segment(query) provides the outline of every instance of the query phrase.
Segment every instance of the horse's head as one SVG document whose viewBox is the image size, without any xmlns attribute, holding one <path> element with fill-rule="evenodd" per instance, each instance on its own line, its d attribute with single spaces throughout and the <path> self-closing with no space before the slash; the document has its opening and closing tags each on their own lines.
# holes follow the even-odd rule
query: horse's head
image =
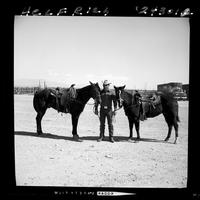
<svg viewBox="0 0 200 200">
<path fill-rule="evenodd" d="M 123 106 L 124 98 L 125 100 L 124 91 L 125 85 L 123 86 L 118 87 L 114 86 L 116 97 L 118 104 L 120 108 Z"/>
<path fill-rule="evenodd" d="M 90 82 L 91 88 L 91 97 L 94 99 L 96 103 L 100 104 L 101 103 L 100 88 L 98 83 L 94 83 Z"/>
</svg>

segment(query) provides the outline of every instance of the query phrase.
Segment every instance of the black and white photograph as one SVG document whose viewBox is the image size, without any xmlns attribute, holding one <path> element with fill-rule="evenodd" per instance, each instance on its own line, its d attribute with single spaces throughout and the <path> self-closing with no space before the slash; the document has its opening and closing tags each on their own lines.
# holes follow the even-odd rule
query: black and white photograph
<svg viewBox="0 0 200 200">
<path fill-rule="evenodd" d="M 189 106 L 189 66 L 190 44 L 190 26 L 188 18 L 174 17 L 159 17 L 65 16 L 15 16 L 14 24 L 14 140 L 16 186 L 39 186 L 121 188 L 186 188 L 188 177 L 188 128 Z"/>
</svg>

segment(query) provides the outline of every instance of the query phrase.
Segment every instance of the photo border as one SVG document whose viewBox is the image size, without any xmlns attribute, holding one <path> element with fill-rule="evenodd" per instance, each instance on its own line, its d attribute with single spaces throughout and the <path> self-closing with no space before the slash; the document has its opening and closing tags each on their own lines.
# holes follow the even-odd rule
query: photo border
<svg viewBox="0 0 200 200">
<path fill-rule="evenodd" d="M 119 8 L 117 3 L 113 4 L 102 1 L 101 3 L 94 1 L 85 1 L 84 5 L 79 2 L 73 1 L 74 3 L 67 2 L 64 7 L 60 6 L 53 7 L 52 10 L 57 16 L 57 10 L 62 9 L 66 7 L 72 10 L 76 9 L 78 7 L 82 7 L 87 11 L 86 7 L 98 7 L 101 11 L 101 13 L 94 13 L 90 15 L 82 14 L 82 16 L 102 16 L 102 10 L 108 9 L 108 14 L 105 16 L 114 16 L 135 17 L 139 16 L 148 17 L 190 17 L 190 61 L 189 84 L 189 125 L 188 148 L 188 175 L 187 188 L 180 189 L 176 188 L 173 189 L 169 188 L 118 188 L 76 187 L 48 187 L 16 186 L 15 175 L 15 163 L 14 140 L 14 97 L 13 93 L 14 83 L 14 15 L 21 15 L 25 8 L 30 5 L 25 4 L 21 5 L 13 6 L 9 9 L 7 21 L 8 28 L 8 32 L 7 36 L 9 41 L 7 46 L 9 51 L 9 59 L 7 59 L 9 67 L 6 67 L 8 75 L 4 81 L 7 90 L 2 92 L 6 95 L 6 104 L 9 103 L 9 108 L 5 110 L 6 114 L 4 118 L 6 127 L 4 132 L 8 135 L 8 145 L 6 146 L 7 158 L 8 158 L 7 165 L 8 185 L 6 185 L 8 189 L 8 197 L 31 198 L 41 197 L 44 199 L 54 197 L 52 198 L 60 199 L 64 197 L 89 198 L 97 197 L 99 198 L 107 196 L 110 197 L 114 195 L 114 192 L 128 193 L 129 195 L 125 196 L 126 198 L 134 198 L 138 199 L 143 198 L 169 198 L 173 197 L 182 198 L 187 198 L 200 199 L 200 192 L 198 188 L 199 174 L 199 170 L 200 168 L 198 160 L 198 142 L 199 136 L 197 132 L 198 130 L 197 124 L 198 126 L 197 118 L 194 117 L 197 112 L 197 101 L 198 103 L 197 93 L 198 77 L 194 76 L 197 72 L 197 54 L 196 50 L 198 37 L 199 37 L 198 20 L 200 9 L 191 6 L 190 11 L 192 14 L 184 16 L 171 15 L 155 16 L 157 15 L 151 16 L 152 12 L 140 15 L 136 9 L 136 7 L 140 7 L 140 12 L 144 6 L 151 8 L 155 6 L 160 7 L 166 7 L 168 10 L 172 8 L 184 10 L 189 6 L 179 5 L 174 5 L 174 7 L 166 4 L 158 5 L 139 4 L 135 3 L 132 7 L 129 3 L 124 2 Z M 34 10 L 36 9 L 43 10 L 51 8 L 51 6 L 45 6 L 31 6 Z M 71 11 L 67 14 L 74 15 Z M 34 15 L 40 11 L 34 11 Z"/>
</svg>

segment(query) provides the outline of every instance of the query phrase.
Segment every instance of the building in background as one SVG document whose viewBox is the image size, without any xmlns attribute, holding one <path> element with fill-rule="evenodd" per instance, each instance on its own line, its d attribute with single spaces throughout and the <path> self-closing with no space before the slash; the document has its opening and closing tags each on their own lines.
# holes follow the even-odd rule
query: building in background
<svg viewBox="0 0 200 200">
<path fill-rule="evenodd" d="M 178 82 L 172 82 L 168 83 L 162 84 L 157 85 L 157 89 L 158 91 L 162 91 L 167 89 L 168 90 L 173 90 L 175 92 L 181 92 L 182 90 L 182 83 Z"/>
<path fill-rule="evenodd" d="M 14 88 L 14 94 L 28 94 L 32 95 L 37 91 L 41 89 L 47 88 L 47 85 L 45 80 L 43 84 L 41 87 L 41 83 L 39 80 L 39 83 L 37 87 L 31 86 L 20 87 L 20 86 L 17 87 L 16 85 Z"/>
<path fill-rule="evenodd" d="M 174 97 L 178 100 L 188 100 L 188 96 L 186 92 L 186 89 L 184 89 L 183 88 L 183 84 L 179 82 L 172 82 L 168 83 L 162 84 L 157 85 L 157 90 L 160 91 L 168 90 L 173 92 L 174 93 Z M 188 84 L 184 84 L 186 85 L 190 86 Z M 189 88 L 188 91 L 189 93 Z M 184 87 L 185 88 L 185 86 Z"/>
<path fill-rule="evenodd" d="M 189 98 L 189 84 L 183 84 L 182 87 L 183 91 L 186 93 L 187 97 L 188 100 Z"/>
</svg>

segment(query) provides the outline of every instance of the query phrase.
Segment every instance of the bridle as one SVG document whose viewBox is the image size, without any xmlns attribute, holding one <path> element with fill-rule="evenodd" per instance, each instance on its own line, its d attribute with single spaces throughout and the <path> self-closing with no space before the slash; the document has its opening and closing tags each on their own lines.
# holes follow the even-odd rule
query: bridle
<svg viewBox="0 0 200 200">
<path fill-rule="evenodd" d="M 99 93 L 97 88 L 96 90 L 98 91 L 95 91 L 96 94 L 92 97 L 94 100 L 94 104 L 95 104 L 100 100 L 101 102 L 101 98 L 100 91 Z M 94 87 L 95 87 L 95 86 L 94 85 Z M 94 96 L 95 96 L 95 97 L 94 98 Z"/>
<path fill-rule="evenodd" d="M 92 103 L 86 103 L 89 105 L 94 105 L 94 108 L 96 104 L 100 102 L 99 101 L 101 102 L 101 98 L 100 91 L 98 91 L 98 87 L 97 89 L 95 85 L 92 86 L 95 87 L 94 92 L 95 90 L 95 94 L 92 95 L 93 100 L 94 98 L 94 103 L 90 104 Z"/>
<path fill-rule="evenodd" d="M 118 94 L 119 98 L 118 100 L 120 103 L 120 107 L 119 105 L 120 109 L 123 105 L 124 100 L 121 96 L 121 92 L 123 91 L 119 90 L 118 89 Z"/>
</svg>

